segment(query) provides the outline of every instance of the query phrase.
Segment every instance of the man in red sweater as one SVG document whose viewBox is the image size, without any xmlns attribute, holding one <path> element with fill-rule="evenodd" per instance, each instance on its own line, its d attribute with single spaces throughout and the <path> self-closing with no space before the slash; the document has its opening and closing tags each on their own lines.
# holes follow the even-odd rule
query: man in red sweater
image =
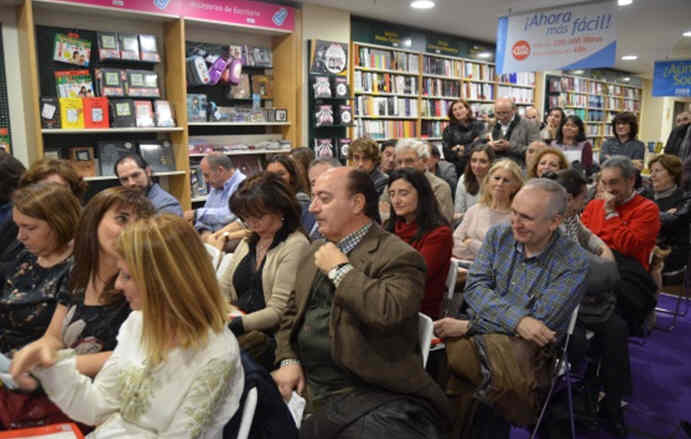
<svg viewBox="0 0 691 439">
<path fill-rule="evenodd" d="M 649 256 L 656 242 L 656 238 L 660 228 L 659 210 L 655 203 L 638 194 L 634 190 L 635 176 L 635 169 L 630 159 L 623 156 L 614 156 L 603 163 L 601 173 L 601 181 L 605 190 L 604 199 L 594 199 L 586 207 L 581 217 L 582 223 L 603 240 L 610 248 L 635 259 L 647 270 L 649 269 Z"/>
</svg>

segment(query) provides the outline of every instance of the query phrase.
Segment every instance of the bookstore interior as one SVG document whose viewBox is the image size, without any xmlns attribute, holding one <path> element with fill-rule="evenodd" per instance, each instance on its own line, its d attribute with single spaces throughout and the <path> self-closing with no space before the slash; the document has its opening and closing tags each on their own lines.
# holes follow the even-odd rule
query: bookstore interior
<svg viewBox="0 0 691 439">
<path fill-rule="evenodd" d="M 28 167 L 41 158 L 66 158 L 89 185 L 86 198 L 119 183 L 113 165 L 125 154 L 138 153 L 146 160 L 160 185 L 178 200 L 184 211 L 202 207 L 212 191 L 202 170 L 205 156 L 221 151 L 247 176 L 260 173 L 271 156 L 286 154 L 297 147 L 309 147 L 317 158 L 347 162 L 352 141 L 366 136 L 380 145 L 407 138 L 419 139 L 444 151 L 444 133 L 457 100 L 466 101 L 474 119 L 482 121 L 489 132 L 496 125 L 495 102 L 509 97 L 519 118 L 534 110 L 540 130 L 547 124 L 553 107 L 580 118 L 596 164 L 604 142 L 616 136 L 614 118 L 624 112 L 632 114 L 638 128 L 635 137 L 645 145 L 641 174 L 649 175 L 648 163 L 662 153 L 679 116 L 691 112 L 691 9 L 689 0 L 611 0 L 596 2 L 565 0 L 490 0 L 482 3 L 456 0 L 300 0 L 0 0 L 0 147 Z M 660 407 L 642 407 L 640 399 L 632 409 L 653 420 Z M 685 373 L 686 393 L 675 399 L 689 401 L 689 373 Z M 669 432 L 662 435 L 649 434 L 635 437 L 681 437 Z"/>
</svg>

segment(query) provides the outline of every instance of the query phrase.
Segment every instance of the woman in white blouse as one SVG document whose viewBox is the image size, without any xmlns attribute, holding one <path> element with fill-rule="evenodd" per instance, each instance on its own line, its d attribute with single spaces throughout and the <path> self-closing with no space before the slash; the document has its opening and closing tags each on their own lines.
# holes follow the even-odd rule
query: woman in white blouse
<svg viewBox="0 0 691 439">
<path fill-rule="evenodd" d="M 470 261 L 474 260 L 482 244 L 484 238 L 489 228 L 508 219 L 510 215 L 510 207 L 514 196 L 523 185 L 523 174 L 521 168 L 511 159 L 502 159 L 494 163 L 489 171 L 482 186 L 479 201 L 468 209 L 461 223 L 455 230 L 453 235 L 454 245 L 452 253 L 455 258 Z"/>
<path fill-rule="evenodd" d="M 12 374 L 16 377 L 33 368 L 33 375 L 39 379 L 47 395 L 71 418 L 84 424 L 97 426 L 88 438 L 221 438 L 224 426 L 238 408 L 244 380 L 237 341 L 226 326 L 228 307 L 220 293 L 215 274 L 204 247 L 193 228 L 183 219 L 173 215 L 162 215 L 138 221 L 124 230 L 119 239 L 119 274 L 115 286 L 123 292 L 133 311 L 120 329 L 117 346 L 93 381 L 77 371 L 74 351 L 45 349 L 12 365 Z"/>
</svg>

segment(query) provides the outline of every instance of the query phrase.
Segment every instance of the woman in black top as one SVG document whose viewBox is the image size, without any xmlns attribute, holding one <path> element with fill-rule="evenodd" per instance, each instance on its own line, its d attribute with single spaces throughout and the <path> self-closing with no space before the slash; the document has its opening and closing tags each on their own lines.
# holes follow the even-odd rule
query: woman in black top
<svg viewBox="0 0 691 439">
<path fill-rule="evenodd" d="M 464 171 L 470 152 L 473 143 L 479 139 L 484 130 L 484 124 L 480 121 L 475 119 L 470 105 L 465 100 L 459 99 L 450 107 L 448 113 L 449 125 L 444 129 L 443 136 L 443 150 L 445 159 L 455 164 L 457 171 L 457 175 L 461 175 Z"/>
</svg>

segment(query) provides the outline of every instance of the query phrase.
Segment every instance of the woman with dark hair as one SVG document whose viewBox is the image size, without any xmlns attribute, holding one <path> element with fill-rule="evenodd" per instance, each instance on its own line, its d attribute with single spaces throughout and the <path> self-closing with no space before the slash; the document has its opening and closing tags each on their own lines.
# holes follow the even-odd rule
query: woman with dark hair
<svg viewBox="0 0 691 439">
<path fill-rule="evenodd" d="M 470 153 L 470 159 L 466 165 L 465 170 L 458 183 L 456 189 L 454 205 L 454 220 L 460 220 L 468 209 L 476 202 L 481 189 L 481 185 L 495 158 L 495 154 L 492 147 L 486 144 L 475 146 Z"/>
<path fill-rule="evenodd" d="M 668 154 L 663 154 L 655 157 L 649 162 L 651 189 L 645 190 L 642 194 L 656 203 L 659 208 L 660 214 L 661 228 L 657 238 L 657 245 L 662 248 L 670 248 L 671 252 L 666 258 L 662 272 L 668 272 L 680 270 L 688 261 L 690 248 L 689 241 L 689 225 L 691 221 L 691 194 L 682 190 L 681 183 L 683 167 L 680 159 L 676 156 Z"/>
<path fill-rule="evenodd" d="M 229 327 L 239 338 L 240 345 L 245 349 L 258 345 L 261 349 L 251 352 L 257 361 L 271 370 L 273 366 L 273 335 L 279 325 L 295 282 L 298 265 L 309 244 L 300 224 L 300 209 L 292 190 L 276 174 L 266 172 L 247 178 L 230 198 L 230 208 L 246 225 L 251 232 L 250 236 L 242 240 L 235 251 L 231 264 L 222 276 L 220 282 L 221 290 L 235 309 Z"/>
<path fill-rule="evenodd" d="M 308 182 L 305 173 L 300 164 L 290 157 L 286 155 L 274 155 L 267 160 L 266 171 L 273 173 L 283 180 L 288 187 L 292 190 L 300 206 L 301 218 L 301 222 L 305 228 L 314 224 L 314 220 L 308 210 L 310 202 L 310 197 L 308 193 Z"/>
<path fill-rule="evenodd" d="M 611 125 L 615 136 L 607 139 L 603 144 L 599 156 L 599 162 L 602 163 L 609 158 L 615 155 L 620 155 L 628 157 L 634 162 L 634 166 L 640 170 L 643 168 L 643 163 L 645 151 L 645 145 L 640 141 L 636 139 L 638 131 L 638 122 L 636 116 L 630 112 L 623 112 L 617 114 L 612 120 Z"/>
<path fill-rule="evenodd" d="M 388 189 L 392 206 L 392 214 L 390 218 L 385 224 L 384 228 L 398 236 L 417 250 L 423 255 L 427 267 L 426 278 L 426 288 L 421 307 L 421 312 L 436 320 L 439 316 L 442 301 L 446 288 L 445 283 L 449 268 L 451 255 L 452 241 L 451 237 L 452 233 L 447 221 L 440 212 L 436 198 L 426 177 L 422 173 L 411 168 L 401 168 L 393 171 L 390 176 L 390 180 Z"/>
<path fill-rule="evenodd" d="M 484 131 L 484 124 L 480 121 L 474 118 L 472 109 L 467 101 L 459 99 L 450 106 L 448 112 L 449 125 L 443 130 L 443 151 L 445 159 L 455 164 L 458 175 L 464 172 L 472 144 L 478 140 Z"/>
<path fill-rule="evenodd" d="M 580 162 L 580 166 L 588 175 L 592 170 L 593 161 L 592 154 L 592 145 L 586 138 L 584 122 L 579 117 L 575 115 L 570 115 L 564 119 L 555 139 L 550 146 L 561 149 L 569 163 Z"/>
<path fill-rule="evenodd" d="M 24 165 L 10 154 L 4 152 L 0 152 L 0 226 L 4 225 L 7 221 L 11 219 L 11 212 L 12 208 L 11 199 L 12 194 L 17 187 L 20 179 L 25 170 Z"/>
<path fill-rule="evenodd" d="M 21 364 L 31 357 L 55 349 L 72 348 L 77 355 L 76 368 L 82 374 L 92 377 L 98 373 L 117 343 L 116 336 L 121 325 L 129 315 L 130 308 L 120 291 L 114 287 L 117 274 L 117 263 L 116 242 L 125 226 L 137 219 L 151 216 L 154 212 L 153 207 L 147 198 L 138 190 L 124 187 L 113 187 L 97 193 L 84 208 L 76 228 L 77 232 L 74 243 L 73 267 L 69 275 L 68 288 L 63 289 L 57 297 L 57 305 L 47 328 L 41 338 L 26 346 L 15 355 L 13 362 Z M 47 399 L 42 395 L 37 395 L 30 404 L 42 408 L 43 417 L 29 419 L 20 417 L 21 413 L 6 413 L 0 417 L 7 428 L 11 425 L 19 426 L 30 421 L 63 422 L 68 420 L 53 405 L 46 405 Z M 24 377 L 20 385 L 25 390 L 33 390 L 37 384 L 32 378 Z M 37 416 L 42 411 L 34 410 L 32 415 Z"/>
<path fill-rule="evenodd" d="M 547 143 L 549 143 L 556 139 L 563 121 L 566 119 L 566 115 L 561 107 L 555 107 L 550 109 L 549 113 L 547 117 L 547 124 L 540 133 L 541 139 Z"/>
</svg>

